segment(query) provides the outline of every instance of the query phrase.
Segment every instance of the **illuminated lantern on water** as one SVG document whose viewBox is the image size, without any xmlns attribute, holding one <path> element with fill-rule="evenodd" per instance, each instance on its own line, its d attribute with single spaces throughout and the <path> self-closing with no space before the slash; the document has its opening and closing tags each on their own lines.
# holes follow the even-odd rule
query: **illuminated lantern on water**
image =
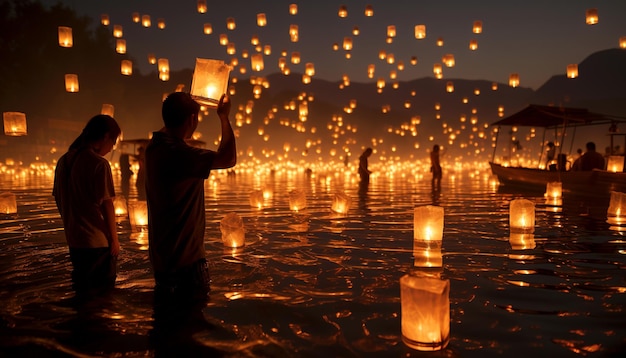
<svg viewBox="0 0 626 358">
<path fill-rule="evenodd" d="M 127 203 L 125 197 L 120 195 L 121 196 L 117 196 L 113 199 L 114 211 L 116 216 L 119 217 L 126 217 L 128 216 L 128 212 Z"/>
<path fill-rule="evenodd" d="M 369 4 L 365 6 L 365 11 L 364 13 L 366 17 L 370 17 L 374 15 L 374 13 L 373 6 Z"/>
<path fill-rule="evenodd" d="M 117 39 L 116 42 L 116 52 L 120 54 L 125 54 L 126 52 L 126 41 L 123 39 Z"/>
<path fill-rule="evenodd" d="M 295 189 L 289 192 L 289 204 L 290 210 L 295 211 L 299 211 L 305 209 L 307 205 L 306 195 L 304 191 Z"/>
<path fill-rule="evenodd" d="M 142 22 L 142 26 L 147 28 L 151 26 L 151 19 L 150 15 L 143 15 L 141 21 Z"/>
<path fill-rule="evenodd" d="M 519 74 L 515 73 L 511 73 L 509 77 L 509 86 L 514 87 L 514 88 L 519 86 L 520 82 Z"/>
<path fill-rule="evenodd" d="M 510 202 L 510 213 L 509 218 L 510 232 L 515 233 L 530 233 L 534 232 L 535 224 L 535 204 L 529 200 L 525 199 L 515 199 Z"/>
<path fill-rule="evenodd" d="M 16 195 L 12 193 L 6 192 L 2 193 L 0 193 L 0 214 L 16 214 L 17 212 L 17 206 Z"/>
<path fill-rule="evenodd" d="M 132 75 L 132 61 L 130 60 L 122 60 L 121 63 L 121 74 L 126 75 Z"/>
<path fill-rule="evenodd" d="M 549 198 L 557 199 L 562 197 L 562 182 L 548 182 L 547 184 L 545 196 Z"/>
<path fill-rule="evenodd" d="M 614 172 L 623 172 L 624 170 L 624 156 L 609 156 L 607 164 L 607 171 Z"/>
<path fill-rule="evenodd" d="M 197 58 L 192 81 L 191 96 L 197 101 L 210 107 L 216 107 L 221 96 L 226 93 L 228 86 L 229 75 L 231 67 L 220 60 L 205 59 Z"/>
<path fill-rule="evenodd" d="M 591 25 L 597 24 L 599 20 L 598 16 L 598 12 L 596 8 L 592 8 L 587 10 L 586 11 L 586 24 Z"/>
<path fill-rule="evenodd" d="M 60 47 L 64 47 L 68 48 L 73 46 L 73 42 L 72 29 L 71 27 L 59 26 L 58 29 L 58 39 Z"/>
<path fill-rule="evenodd" d="M 249 199 L 250 203 L 250 206 L 253 207 L 260 209 L 263 207 L 264 200 L 263 191 L 261 190 L 254 190 L 254 191 L 250 193 Z"/>
<path fill-rule="evenodd" d="M 235 213 L 229 213 L 220 221 L 220 230 L 222 234 L 222 240 L 225 246 L 234 248 L 241 247 L 245 245 L 245 230 L 242 218 Z"/>
<path fill-rule="evenodd" d="M 121 25 L 114 25 L 113 30 L 113 35 L 115 38 L 119 38 L 123 37 L 123 29 Z"/>
<path fill-rule="evenodd" d="M 427 205 L 414 208 L 414 240 L 433 242 L 441 242 L 443 237 L 444 217 L 444 211 L 443 207 Z"/>
<path fill-rule="evenodd" d="M 578 76 L 578 65 L 576 64 L 569 64 L 567 67 L 567 77 L 570 78 L 577 78 Z"/>
<path fill-rule="evenodd" d="M 5 135 L 10 136 L 22 136 L 27 135 L 27 128 L 26 115 L 21 112 L 4 112 L 3 115 L 4 131 Z"/>
<path fill-rule="evenodd" d="M 75 74 L 66 74 L 65 77 L 65 83 L 66 91 L 69 92 L 77 92 L 79 91 L 79 87 L 78 76 Z"/>
<path fill-rule="evenodd" d="M 482 29 L 483 25 L 482 26 L 482 21 L 476 20 L 478 21 L 474 21 L 473 26 L 473 33 L 479 34 L 482 33 Z"/>
<path fill-rule="evenodd" d="M 250 57 L 251 61 L 251 66 L 254 71 L 262 71 L 264 68 L 264 64 L 263 55 L 261 54 L 254 54 Z"/>
<path fill-rule="evenodd" d="M 438 47 L 442 47 L 444 45 L 444 41 L 443 38 L 439 37 L 436 42 L 436 44 Z"/>
<path fill-rule="evenodd" d="M 338 16 L 342 18 L 344 18 L 348 16 L 347 7 L 345 5 L 341 5 L 339 8 L 338 12 Z"/>
<path fill-rule="evenodd" d="M 264 13 L 260 13 L 258 14 L 257 15 L 257 24 L 259 27 L 263 27 L 267 25 L 267 21 L 266 14 Z"/>
<path fill-rule="evenodd" d="M 510 233 L 509 242 L 513 250 L 522 250 L 533 249 L 536 247 L 536 243 L 534 239 L 534 234 L 530 233 Z"/>
<path fill-rule="evenodd" d="M 331 206 L 332 211 L 337 213 L 344 214 L 348 212 L 351 202 L 351 200 L 349 196 L 348 196 L 344 193 L 336 193 L 333 198 Z"/>
<path fill-rule="evenodd" d="M 197 9 L 198 13 L 206 13 L 207 11 L 207 1 L 205 0 L 198 0 L 197 3 Z"/>
<path fill-rule="evenodd" d="M 612 191 L 611 194 L 609 206 L 607 212 L 607 221 L 611 224 L 615 224 L 620 225 L 626 223 L 626 193 Z"/>
<path fill-rule="evenodd" d="M 473 51 L 473 50 L 477 50 L 478 46 L 478 44 L 477 40 L 471 39 L 469 45 L 469 49 Z"/>
<path fill-rule="evenodd" d="M 426 36 L 426 25 L 416 25 L 414 29 L 415 38 L 418 39 L 424 39 Z"/>
<path fill-rule="evenodd" d="M 148 210 L 146 201 L 129 201 L 128 204 L 128 209 L 129 219 L 132 231 L 143 231 L 147 230 L 148 224 Z"/>
<path fill-rule="evenodd" d="M 108 15 L 106 14 L 102 14 L 101 17 L 101 24 L 104 26 L 108 26 L 110 23 L 110 19 Z"/>
<path fill-rule="evenodd" d="M 106 115 L 113 117 L 114 117 L 114 106 L 111 104 L 103 104 L 101 108 L 101 114 Z"/>
<path fill-rule="evenodd" d="M 401 277 L 400 281 L 401 295 L 401 329 L 403 341 L 407 346 L 420 351 L 434 351 L 443 349 L 448 345 L 450 328 L 450 303 L 449 299 L 450 281 L 430 276 L 421 277 L 407 274 Z"/>
</svg>

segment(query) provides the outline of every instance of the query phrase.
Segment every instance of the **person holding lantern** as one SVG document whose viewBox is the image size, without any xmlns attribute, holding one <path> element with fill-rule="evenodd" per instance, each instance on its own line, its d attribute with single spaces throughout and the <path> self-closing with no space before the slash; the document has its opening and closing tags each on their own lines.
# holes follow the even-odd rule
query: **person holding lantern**
<svg viewBox="0 0 626 358">
<path fill-rule="evenodd" d="M 107 115 L 97 115 L 88 122 L 82 132 L 70 146 L 68 151 L 58 161 L 55 172 L 53 195 L 62 219 L 73 268 L 72 275 L 73 287 L 79 292 L 90 292 L 96 289 L 113 287 L 116 277 L 116 261 L 120 250 L 113 201 L 115 196 L 113 180 L 109 161 L 103 157 L 113 149 L 122 131 L 115 120 Z"/>
<path fill-rule="evenodd" d="M 232 168 L 236 163 L 236 148 L 235 137 L 229 119 L 231 101 L 223 94 L 216 108 L 221 124 L 221 140 L 216 151 L 192 147 L 184 141 L 190 139 L 197 127 L 200 106 L 189 93 L 175 92 L 167 96 L 162 105 L 163 128 L 153 133 L 152 138 L 145 151 L 146 187 L 148 209 L 149 255 L 155 280 L 155 292 L 158 297 L 205 298 L 210 290 L 210 281 L 204 246 L 205 212 L 204 180 L 209 177 L 211 170 Z"/>
</svg>

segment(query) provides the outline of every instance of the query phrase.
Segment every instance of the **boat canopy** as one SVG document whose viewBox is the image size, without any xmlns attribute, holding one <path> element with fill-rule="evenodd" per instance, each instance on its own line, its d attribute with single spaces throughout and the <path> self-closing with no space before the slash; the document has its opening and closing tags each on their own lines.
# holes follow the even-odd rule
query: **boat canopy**
<svg viewBox="0 0 626 358">
<path fill-rule="evenodd" d="M 591 125 L 626 123 L 626 118 L 623 118 L 591 112 L 583 108 L 572 108 L 536 105 L 532 104 L 516 113 L 491 124 L 493 126 L 500 126 L 504 125 L 513 126 L 528 126 L 549 128 L 561 126 L 573 127 Z"/>
</svg>

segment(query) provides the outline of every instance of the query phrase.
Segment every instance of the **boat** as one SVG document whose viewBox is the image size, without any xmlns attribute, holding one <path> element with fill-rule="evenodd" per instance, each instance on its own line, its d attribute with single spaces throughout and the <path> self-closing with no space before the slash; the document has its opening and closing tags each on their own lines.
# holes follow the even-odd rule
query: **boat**
<svg viewBox="0 0 626 358">
<path fill-rule="evenodd" d="M 499 163 L 496 162 L 496 156 L 497 138 L 492 158 L 489 163 L 493 174 L 502 186 L 519 187 L 526 189 L 545 189 L 549 182 L 561 182 L 563 191 L 579 195 L 593 195 L 606 196 L 610 195 L 611 191 L 626 192 L 626 174 L 623 168 L 618 171 L 595 169 L 591 171 L 581 171 L 571 170 L 571 166 L 567 159 L 567 154 L 560 152 L 557 156 L 557 160 L 546 168 L 541 168 L 540 164 L 535 168 L 513 165 L 505 160 Z M 624 148 L 626 148 L 626 133 L 619 132 L 619 124 L 626 124 L 626 118 L 596 113 L 583 108 L 570 108 L 536 105 L 532 104 L 512 115 L 495 122 L 491 126 L 523 126 L 544 128 L 544 138 L 543 143 L 545 144 L 545 131 L 550 130 L 560 134 L 560 143 L 564 143 L 565 134 L 569 128 L 575 132 L 576 128 L 584 126 L 597 126 L 606 125 L 609 129 L 611 155 L 614 148 L 613 144 L 615 139 L 624 138 Z M 622 153 L 620 162 L 624 164 L 624 157 Z M 620 155 L 611 158 L 620 159 Z M 562 144 L 559 149 L 563 148 Z"/>
</svg>

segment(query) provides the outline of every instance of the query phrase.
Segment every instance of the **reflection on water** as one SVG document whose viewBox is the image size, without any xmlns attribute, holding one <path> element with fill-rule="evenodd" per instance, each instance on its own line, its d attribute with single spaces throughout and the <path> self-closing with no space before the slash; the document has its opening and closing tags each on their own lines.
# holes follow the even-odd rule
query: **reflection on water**
<svg viewBox="0 0 626 358">
<path fill-rule="evenodd" d="M 9 355 L 137 355 L 316 356 L 400 356 L 426 354 L 413 350 L 403 341 L 400 278 L 415 271 L 427 257 L 413 257 L 413 211 L 416 206 L 439 205 L 445 208 L 445 222 L 441 256 L 435 255 L 443 263 L 438 280 L 449 280 L 449 331 L 447 347 L 436 354 L 450 357 L 510 355 L 616 355 L 626 348 L 626 274 L 626 242 L 623 231 L 611 229 L 606 217 L 608 202 L 590 202 L 565 195 L 558 203 L 548 202 L 541 193 L 504 192 L 491 184 L 489 176 L 459 171 L 444 178 L 441 191 L 431 192 L 429 177 L 396 174 L 373 176 L 365 187 L 349 175 L 267 174 L 218 174 L 206 183 L 207 217 L 206 245 L 213 282 L 210 301 L 204 305 L 176 304 L 160 314 L 154 303 L 152 278 L 147 255 L 147 232 L 131 231 L 129 220 L 120 220 L 118 225 L 123 249 L 119 263 L 118 285 L 112 293 L 89 299 L 75 296 L 71 289 L 69 260 L 58 213 L 50 194 L 52 182 L 48 177 L 2 178 L 0 190 L 17 194 L 18 215 L 0 217 L 0 331 L 0 351 Z M 509 231 L 509 201 L 523 196 L 536 204 L 536 225 L 534 235 L 518 235 Z M 244 220 L 246 235 L 244 248 L 224 248 L 219 221 L 232 211 Z M 332 212 L 331 206 L 338 193 L 344 193 L 353 201 L 347 213 Z M 306 192 L 306 208 L 296 211 L 290 210 L 289 193 L 295 190 Z M 258 190 L 274 193 L 259 206 L 251 206 L 250 194 Z M 128 201 L 138 200 L 131 185 Z"/>
</svg>

